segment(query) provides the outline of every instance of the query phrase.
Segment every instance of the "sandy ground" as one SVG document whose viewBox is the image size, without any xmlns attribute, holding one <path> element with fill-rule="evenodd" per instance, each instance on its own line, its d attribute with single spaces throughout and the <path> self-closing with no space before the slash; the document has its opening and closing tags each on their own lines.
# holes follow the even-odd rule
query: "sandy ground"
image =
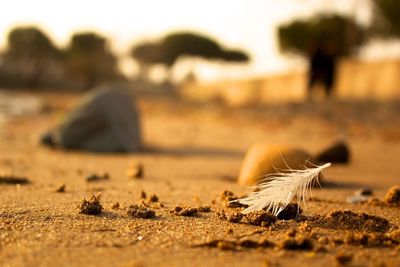
<svg viewBox="0 0 400 267">
<path fill-rule="evenodd" d="M 247 238 L 255 240 L 266 238 L 278 244 L 284 238 L 288 229 L 299 227 L 300 222 L 282 221 L 272 228 L 230 223 L 217 218 L 216 210 L 226 209 L 219 198 L 225 189 L 240 195 L 249 190 L 235 183 L 244 153 L 249 146 L 259 141 L 296 145 L 314 153 L 327 146 L 338 138 L 347 138 L 352 154 L 351 165 L 333 165 L 325 173 L 334 186 L 313 190 L 313 195 L 320 201 L 309 201 L 304 213 L 310 215 L 324 215 L 334 210 L 345 209 L 385 217 L 394 228 L 400 225 L 400 208 L 346 203 L 344 199 L 359 188 L 368 187 L 373 188 L 375 197 L 382 199 L 391 185 L 400 184 L 400 105 L 395 103 L 365 103 L 335 102 L 312 104 L 271 106 L 266 108 L 227 109 L 217 104 L 191 105 L 165 98 L 139 97 L 138 104 L 141 112 L 145 143 L 153 148 L 154 152 L 128 155 L 95 154 L 49 150 L 38 145 L 37 141 L 42 132 L 54 125 L 77 100 L 77 95 L 39 94 L 39 98 L 49 105 L 46 111 L 36 115 L 15 118 L 2 125 L 0 131 L 0 172 L 28 177 L 31 183 L 27 185 L 0 185 L 0 266 L 9 266 L 338 266 L 337 256 L 344 253 L 352 258 L 348 266 L 400 266 L 400 251 L 398 247 L 364 247 L 341 244 L 330 246 L 324 251 L 303 250 L 296 251 L 273 248 L 242 249 L 234 251 L 192 246 L 213 239 L 234 239 Z M 141 190 L 149 194 L 157 194 L 164 207 L 154 208 L 158 216 L 154 219 L 132 219 L 125 212 L 130 204 L 139 204 Z M 104 211 L 101 216 L 79 215 L 78 206 L 82 199 L 100 192 Z M 204 204 L 211 205 L 211 212 L 194 217 L 183 217 L 170 214 L 169 210 L 177 205 L 196 207 Z M 131 162 L 141 162 L 144 167 L 144 179 L 128 179 L 126 172 Z M 347 231 L 315 228 L 310 230 L 328 238 L 343 237 Z M 88 184 L 84 178 L 91 173 L 106 171 L 111 179 Z M 56 189 L 62 184 L 66 184 L 66 193 L 55 193 Z M 117 210 L 110 208 L 117 201 L 121 207 Z"/>
</svg>

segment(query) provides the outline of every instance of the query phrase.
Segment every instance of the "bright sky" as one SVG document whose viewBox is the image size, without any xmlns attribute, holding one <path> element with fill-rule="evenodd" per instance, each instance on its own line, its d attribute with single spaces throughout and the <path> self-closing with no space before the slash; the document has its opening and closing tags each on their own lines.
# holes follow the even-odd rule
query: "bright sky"
<svg viewBox="0 0 400 267">
<path fill-rule="evenodd" d="M 72 32 L 86 30 L 95 30 L 110 38 L 110 44 L 113 50 L 120 55 L 125 55 L 131 45 L 143 38 L 158 38 L 169 32 L 180 29 L 197 31 L 209 35 L 229 47 L 245 49 L 252 57 L 252 63 L 246 67 L 232 67 L 229 75 L 220 71 L 218 75 L 227 76 L 238 75 L 243 76 L 286 71 L 298 67 L 298 61 L 288 60 L 279 54 L 275 36 L 275 28 L 279 23 L 289 20 L 295 16 L 307 16 L 319 10 L 334 10 L 344 13 L 350 13 L 362 22 L 368 21 L 370 13 L 367 0 L 204 0 L 200 1 L 176 0 L 148 0 L 144 1 L 114 0 L 70 0 L 66 1 L 58 0 L 8 0 L 2 6 L 2 10 L 0 18 L 0 34 L 3 33 L 0 46 L 4 47 L 8 30 L 17 25 L 36 24 L 47 32 L 58 45 L 62 46 L 66 44 Z M 124 61 L 124 66 L 127 70 L 130 66 Z"/>
</svg>

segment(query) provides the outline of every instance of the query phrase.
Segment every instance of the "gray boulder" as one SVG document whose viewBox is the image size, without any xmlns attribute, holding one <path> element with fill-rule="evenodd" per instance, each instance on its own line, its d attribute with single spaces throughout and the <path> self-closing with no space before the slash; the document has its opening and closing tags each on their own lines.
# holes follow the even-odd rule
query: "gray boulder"
<svg viewBox="0 0 400 267">
<path fill-rule="evenodd" d="M 127 153 L 140 151 L 142 147 L 139 115 L 133 101 L 133 97 L 128 87 L 121 85 L 113 84 L 115 85 L 104 85 L 94 89 L 87 94 L 79 103 L 76 108 L 72 110 L 60 124 L 57 128 L 44 135 L 42 139 L 42 143 L 47 145 L 64 148 L 65 149 L 82 150 L 94 152 L 108 152 L 112 153 L 117 152 Z"/>
</svg>

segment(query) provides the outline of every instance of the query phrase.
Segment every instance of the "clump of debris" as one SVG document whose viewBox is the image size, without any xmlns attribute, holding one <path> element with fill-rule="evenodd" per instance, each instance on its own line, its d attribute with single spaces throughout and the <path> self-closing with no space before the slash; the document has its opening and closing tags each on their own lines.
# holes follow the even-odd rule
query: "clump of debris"
<svg viewBox="0 0 400 267">
<path fill-rule="evenodd" d="M 352 232 L 347 234 L 344 239 L 344 243 L 349 245 L 365 247 L 391 247 L 396 246 L 400 244 L 400 230 L 395 230 L 388 233 L 382 234 L 384 233 L 377 233 L 355 232 L 357 233 Z"/>
<path fill-rule="evenodd" d="M 355 213 L 351 211 L 347 210 L 337 210 L 328 214 L 327 216 L 321 217 L 313 222 L 313 225 L 318 227 L 334 229 L 345 230 L 350 230 L 372 232 L 385 232 L 389 230 L 390 224 L 388 220 L 384 218 L 363 213 Z"/>
<path fill-rule="evenodd" d="M 219 211 L 217 213 L 218 218 L 222 220 L 227 220 L 229 222 L 233 223 L 237 223 L 241 222 L 242 219 L 244 215 L 240 212 L 237 212 L 227 213 L 223 210 Z"/>
<path fill-rule="evenodd" d="M 155 194 L 153 194 L 149 197 L 147 197 L 147 195 L 145 191 L 141 191 L 140 197 L 142 206 L 150 207 L 155 208 L 163 208 L 164 206 L 161 202 L 160 204 L 159 197 Z"/>
<path fill-rule="evenodd" d="M 191 208 L 193 207 L 184 208 L 179 206 L 175 206 L 170 212 L 172 214 L 179 216 L 193 217 L 198 215 L 198 209 L 196 208 Z"/>
<path fill-rule="evenodd" d="M 128 207 L 128 209 L 127 213 L 130 217 L 134 218 L 138 218 L 149 219 L 156 217 L 156 213 L 154 210 L 147 208 L 143 206 L 136 205 L 132 205 Z"/>
<path fill-rule="evenodd" d="M 242 204 L 238 202 L 234 202 L 240 198 L 236 196 L 230 191 L 226 190 L 222 193 L 221 198 L 221 200 L 225 205 L 228 208 L 234 208 L 247 207 L 247 205 Z"/>
<path fill-rule="evenodd" d="M 206 205 L 202 205 L 204 206 L 201 206 L 197 208 L 198 212 L 201 212 L 206 213 L 211 211 L 211 210 L 210 206 Z"/>
<path fill-rule="evenodd" d="M 80 213 L 90 215 L 97 215 L 102 213 L 103 209 L 103 208 L 100 202 L 100 196 L 93 196 L 95 195 L 91 196 L 90 200 L 83 199 L 81 203 L 78 207 L 80 211 Z"/>
<path fill-rule="evenodd" d="M 271 213 L 263 210 L 258 210 L 260 211 L 254 211 L 247 214 L 246 213 L 244 217 L 246 220 L 248 224 L 266 227 L 272 225 L 277 219 L 277 217 Z"/>
</svg>

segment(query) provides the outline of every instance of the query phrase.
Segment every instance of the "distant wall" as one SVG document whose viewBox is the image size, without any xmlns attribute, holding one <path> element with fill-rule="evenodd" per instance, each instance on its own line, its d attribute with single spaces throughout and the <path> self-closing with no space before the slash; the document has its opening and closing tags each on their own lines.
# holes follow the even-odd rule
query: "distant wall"
<svg viewBox="0 0 400 267">
<path fill-rule="evenodd" d="M 336 85 L 336 91 L 338 96 L 344 98 L 368 99 L 389 100 L 394 98 L 400 100 L 400 60 L 385 60 L 373 62 L 364 62 L 357 60 L 346 60 L 341 62 L 338 69 L 338 77 Z"/>
<path fill-rule="evenodd" d="M 225 81 L 203 84 L 187 84 L 183 86 L 180 91 L 183 97 L 195 101 L 207 101 L 219 99 L 232 106 L 241 106 L 266 103 L 293 102 L 299 102 L 304 100 L 307 96 L 307 72 L 298 72 L 237 81 Z M 338 98 L 353 99 L 368 99 L 387 100 L 400 99 L 400 60 L 388 60 L 376 62 L 365 62 L 347 59 L 340 62 L 338 67 L 335 88 L 335 93 Z"/>
</svg>

